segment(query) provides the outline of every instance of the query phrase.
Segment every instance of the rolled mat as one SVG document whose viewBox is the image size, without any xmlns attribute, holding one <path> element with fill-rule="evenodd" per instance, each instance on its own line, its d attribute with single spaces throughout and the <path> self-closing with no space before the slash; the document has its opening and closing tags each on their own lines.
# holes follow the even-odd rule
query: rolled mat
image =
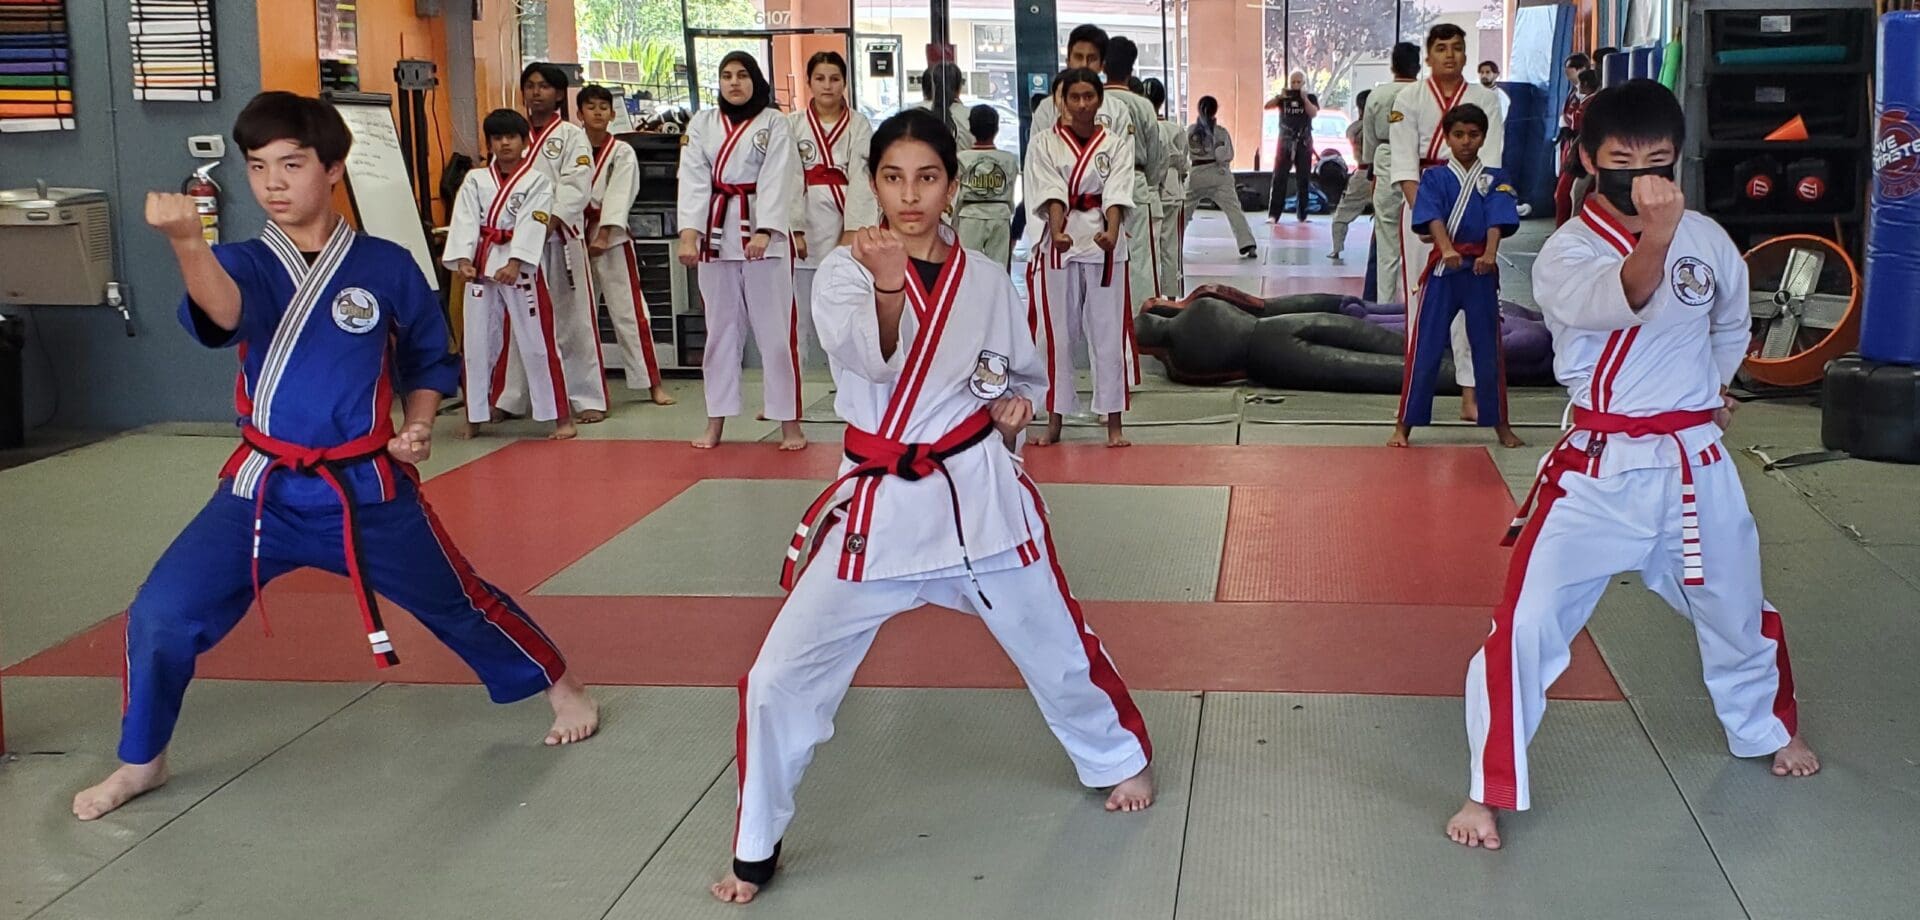
<svg viewBox="0 0 1920 920">
<path fill-rule="evenodd" d="M 1874 182 L 1865 269 L 1860 354 L 1871 361 L 1907 365 L 1920 364 L 1920 276 L 1920 12 L 1892 12 L 1881 18 L 1876 96 L 1877 133 L 1873 153 Z"/>
</svg>

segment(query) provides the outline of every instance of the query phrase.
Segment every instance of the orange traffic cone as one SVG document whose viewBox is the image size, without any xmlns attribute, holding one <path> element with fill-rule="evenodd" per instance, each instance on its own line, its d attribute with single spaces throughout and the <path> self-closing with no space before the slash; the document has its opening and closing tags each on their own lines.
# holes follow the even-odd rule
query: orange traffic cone
<svg viewBox="0 0 1920 920">
<path fill-rule="evenodd" d="M 1797 115 L 1766 136 L 1764 140 L 1770 142 L 1794 142 L 1805 141 L 1809 139 L 1808 131 L 1803 117 Z"/>
</svg>

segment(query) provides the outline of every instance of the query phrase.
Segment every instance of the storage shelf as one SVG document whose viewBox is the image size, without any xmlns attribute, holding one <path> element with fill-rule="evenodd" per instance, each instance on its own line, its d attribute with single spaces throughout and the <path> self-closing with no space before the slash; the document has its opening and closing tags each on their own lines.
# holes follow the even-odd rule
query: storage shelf
<svg viewBox="0 0 1920 920">
<path fill-rule="evenodd" d="M 1816 139 L 1804 141 L 1726 141 L 1707 139 L 1702 142 L 1704 151 L 1763 152 L 1792 153 L 1802 151 L 1868 149 L 1872 143 L 1872 138 L 1863 136 L 1849 139 Z"/>
<path fill-rule="evenodd" d="M 1872 74 L 1871 64 L 1864 62 L 1856 62 L 1832 64 L 1770 64 L 1764 65 L 1742 64 L 1722 64 L 1710 59 L 1706 64 L 1705 73 L 1714 76 L 1787 76 Z"/>
</svg>

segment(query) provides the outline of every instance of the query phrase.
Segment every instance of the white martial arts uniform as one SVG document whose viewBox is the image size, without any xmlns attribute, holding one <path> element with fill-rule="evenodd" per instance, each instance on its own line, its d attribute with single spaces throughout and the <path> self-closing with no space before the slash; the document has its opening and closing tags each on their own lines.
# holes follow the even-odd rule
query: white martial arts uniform
<svg viewBox="0 0 1920 920">
<path fill-rule="evenodd" d="M 1187 128 L 1190 169 L 1184 211 L 1183 226 L 1190 223 L 1201 203 L 1210 201 L 1225 214 L 1234 236 L 1237 250 L 1242 251 L 1255 246 L 1255 240 L 1242 208 L 1232 170 L 1234 150 L 1230 133 L 1224 125 L 1214 124 L 1210 134 L 1198 122 Z"/>
<path fill-rule="evenodd" d="M 1156 295 L 1176 299 L 1184 295 L 1183 248 L 1185 217 L 1183 213 L 1188 175 L 1191 169 L 1186 133 L 1181 124 L 1163 118 L 1157 123 L 1167 155 L 1167 166 L 1158 190 L 1160 207 L 1155 216 Z"/>
<path fill-rule="evenodd" d="M 1331 256 L 1337 259 L 1342 256 L 1351 223 L 1362 215 L 1373 196 L 1373 182 L 1370 164 L 1372 154 L 1364 145 L 1364 117 L 1349 124 L 1346 136 L 1354 150 L 1357 163 L 1333 215 L 1331 233 L 1332 243 Z"/>
<path fill-rule="evenodd" d="M 1496 93 L 1468 80 L 1451 96 L 1446 96 L 1430 78 L 1395 94 L 1390 119 L 1389 143 L 1393 150 L 1390 180 L 1396 185 L 1406 180 L 1417 184 L 1424 169 L 1452 160 L 1442 124 L 1443 116 L 1457 104 L 1473 103 L 1487 114 L 1489 127 L 1477 160 L 1488 167 L 1501 167 L 1504 131 Z M 1417 320 L 1421 277 L 1433 246 L 1409 225 L 1413 209 L 1410 205 L 1401 213 L 1399 292 L 1407 306 L 1409 329 Z M 1456 382 L 1465 387 L 1475 386 L 1471 353 L 1465 329 L 1465 317 L 1462 313 L 1450 327 Z"/>
<path fill-rule="evenodd" d="M 1020 175 L 1020 164 L 1015 156 L 989 144 L 963 149 L 958 152 L 960 188 L 955 201 L 953 224 L 963 247 L 981 252 L 1005 270 L 1011 263 L 1011 222 L 1013 214 L 1015 189 Z"/>
<path fill-rule="evenodd" d="M 1418 85 L 1413 81 L 1396 80 L 1377 84 L 1371 91 L 1363 118 L 1362 146 L 1369 151 L 1373 184 L 1375 255 L 1377 299 L 1384 302 L 1398 298 L 1401 280 L 1400 229 L 1405 200 L 1398 184 L 1392 180 L 1392 158 L 1390 138 L 1394 101 L 1402 91 Z"/>
<path fill-rule="evenodd" d="M 679 227 L 700 228 L 704 236 L 698 275 L 708 335 L 701 367 L 709 418 L 725 418 L 741 413 L 740 385 L 746 336 L 750 326 L 763 363 L 763 415 L 773 421 L 797 421 L 801 412 L 801 369 L 798 309 L 793 294 L 792 245 L 788 236 L 803 180 L 786 116 L 770 107 L 735 125 L 718 109 L 703 109 L 690 121 L 679 165 Z M 772 236 L 764 258 L 749 260 L 745 251 L 751 236 L 761 230 Z"/>
<path fill-rule="evenodd" d="M 607 402 L 597 323 L 597 298 L 593 290 L 584 240 L 585 215 L 591 196 L 593 157 L 585 131 L 580 126 L 557 117 L 544 128 L 535 128 L 528 154 L 552 184 L 554 199 L 544 262 L 548 289 L 554 306 L 555 341 L 567 384 L 568 403 L 573 411 L 606 411 Z M 496 405 L 510 413 L 525 414 L 528 404 L 525 369 L 519 366 L 519 352 L 510 350 L 505 387 Z"/>
<path fill-rule="evenodd" d="M 528 157 L 503 178 L 493 166 L 469 170 L 456 197 L 443 250 L 443 264 L 452 271 L 462 259 L 470 260 L 478 276 L 467 284 L 463 312 L 464 383 L 468 422 L 488 422 L 495 371 L 506 371 L 499 354 L 510 344 L 521 357 L 521 365 L 537 372 L 527 388 L 531 417 L 539 421 L 556 420 L 566 387 L 554 342 L 554 310 L 546 291 L 542 262 L 553 195 L 551 183 Z M 514 284 L 500 284 L 491 277 L 510 259 L 518 259 L 525 267 Z"/>
<path fill-rule="evenodd" d="M 637 257 L 627 221 L 638 193 L 638 159 L 634 149 L 611 134 L 594 153 L 595 163 L 590 182 L 591 194 L 584 221 L 591 275 L 596 290 L 604 300 L 620 351 L 628 389 L 649 389 L 661 383 L 648 308 L 640 282 Z M 595 255 L 589 247 L 602 227 L 612 228 L 612 247 Z"/>
<path fill-rule="evenodd" d="M 850 107 L 844 108 L 840 119 L 831 124 L 822 123 L 810 105 L 788 115 L 789 130 L 795 142 L 805 191 L 794 199 L 796 207 L 790 223 L 795 233 L 804 233 L 808 255 L 794 262 L 794 292 L 797 303 L 803 355 L 815 355 L 809 350 L 814 340 L 811 317 L 811 290 L 816 270 L 838 243 L 843 232 L 874 226 L 878 219 L 867 160 L 873 128 L 866 117 Z"/>
<path fill-rule="evenodd" d="M 1147 299 L 1156 295 L 1158 266 L 1156 221 L 1165 219 L 1161 212 L 1160 189 L 1167 166 L 1167 153 L 1156 110 L 1146 97 L 1132 92 L 1123 85 L 1108 84 L 1102 98 L 1117 98 L 1129 111 L 1128 135 L 1134 146 L 1134 207 L 1127 212 L 1128 268 L 1128 300 L 1130 315 L 1136 314 Z"/>
<path fill-rule="evenodd" d="M 1044 411 L 1068 416 L 1079 410 L 1072 346 L 1076 335 L 1086 340 L 1093 381 L 1092 411 L 1101 416 L 1130 409 L 1130 388 L 1139 383 L 1139 363 L 1133 340 L 1131 307 L 1127 300 L 1129 245 L 1126 219 L 1122 218 L 1112 252 L 1103 251 L 1093 239 L 1104 228 L 1106 208 L 1134 209 L 1133 144 L 1101 128 L 1083 145 L 1063 123 L 1032 138 L 1024 171 L 1033 242 L 1028 272 L 1029 314 L 1047 357 L 1049 385 Z M 1062 254 L 1052 247 L 1044 205 L 1058 201 L 1068 208 L 1064 231 L 1072 238 L 1072 246 Z"/>
<path fill-rule="evenodd" d="M 1638 569 L 1643 583 L 1694 624 L 1706 687 L 1732 753 L 1743 758 L 1771 754 L 1785 746 L 1797 731 L 1792 679 L 1780 616 L 1763 598 L 1758 535 L 1732 458 L 1712 418 L 1749 345 L 1748 283 L 1742 254 L 1713 219 L 1687 211 L 1668 253 L 1663 281 L 1643 310 L 1630 309 L 1619 273 L 1635 239 L 1594 202 L 1546 242 L 1533 269 L 1535 292 L 1553 338 L 1556 376 L 1570 389 L 1575 426 L 1545 458 L 1534 492 L 1520 512 L 1508 586 L 1486 645 L 1471 661 L 1466 684 L 1466 712 L 1471 755 L 1470 798 L 1492 807 L 1520 810 L 1529 808 L 1527 747 L 1544 713 L 1547 689 L 1568 666 L 1571 644 L 1616 573 Z"/>
<path fill-rule="evenodd" d="M 817 745 L 832 736 L 834 714 L 877 631 L 890 616 L 929 603 L 977 615 L 1015 663 L 1084 785 L 1103 788 L 1130 778 L 1148 766 L 1152 750 L 1140 713 L 1067 587 L 1039 492 L 984 415 L 991 401 L 1007 394 L 1036 399 L 1047 381 L 1008 275 L 982 256 L 956 247 L 930 292 L 910 270 L 896 349 L 882 353 L 872 277 L 847 251 L 835 252 L 820 269 L 814 309 L 836 386 L 835 408 L 850 428 L 842 478 L 807 515 L 824 532 L 743 681 L 738 758 L 740 783 L 734 853 L 739 861 L 769 860 L 794 815 L 794 793 Z M 884 472 L 909 445 L 940 445 L 951 455 L 921 465 L 922 478 L 910 481 Z M 788 578 L 808 542 L 803 532 L 790 548 Z M 881 468 L 862 473 L 853 455 Z"/>
</svg>

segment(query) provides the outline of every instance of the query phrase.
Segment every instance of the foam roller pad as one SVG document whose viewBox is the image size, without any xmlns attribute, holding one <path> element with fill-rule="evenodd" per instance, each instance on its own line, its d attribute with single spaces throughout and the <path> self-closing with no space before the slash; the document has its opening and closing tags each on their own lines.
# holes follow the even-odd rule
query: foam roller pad
<svg viewBox="0 0 1920 920">
<path fill-rule="evenodd" d="M 1871 225 L 1866 256 L 1860 354 L 1872 362 L 1912 365 L 1920 364 L 1920 242 L 1920 12 L 1898 12 L 1885 14 L 1880 23 Z"/>
<path fill-rule="evenodd" d="M 1822 441 L 1827 449 L 1843 450 L 1857 458 L 1914 464 L 1920 462 L 1920 367 L 1873 362 L 1855 355 L 1831 362 L 1826 371 L 1823 396 Z"/>
</svg>

